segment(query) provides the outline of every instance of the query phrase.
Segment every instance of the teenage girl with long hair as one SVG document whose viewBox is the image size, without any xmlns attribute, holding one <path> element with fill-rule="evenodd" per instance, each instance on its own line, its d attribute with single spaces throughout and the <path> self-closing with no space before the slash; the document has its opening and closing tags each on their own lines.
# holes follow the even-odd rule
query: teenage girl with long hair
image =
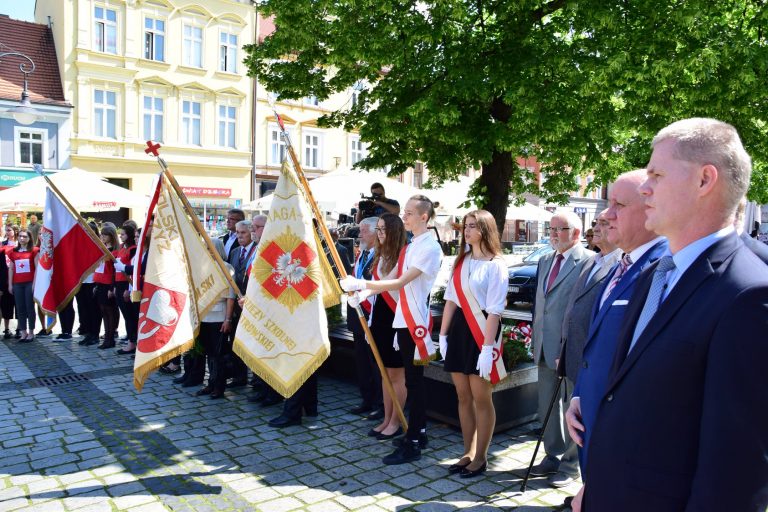
<svg viewBox="0 0 768 512">
<path fill-rule="evenodd" d="M 18 327 L 21 332 L 20 342 L 29 342 L 34 341 L 35 315 L 35 306 L 33 298 L 33 283 L 37 256 L 40 249 L 34 245 L 30 231 L 26 229 L 20 229 L 18 235 L 18 243 L 16 247 L 6 246 L 6 255 L 8 259 L 8 292 L 14 295 L 18 320 Z"/>
<path fill-rule="evenodd" d="M 115 287 L 114 292 L 117 305 L 125 323 L 128 340 L 127 348 L 116 350 L 119 355 L 135 353 L 137 338 L 139 311 L 138 304 L 131 302 L 129 288 L 129 277 L 125 271 L 126 265 L 130 265 L 136 253 L 136 238 L 137 224 L 131 220 L 126 220 L 118 233 L 120 241 L 119 247 L 113 251 L 115 270 Z"/>
<path fill-rule="evenodd" d="M 115 339 L 119 322 L 119 313 L 114 292 L 114 285 L 115 275 L 114 260 L 109 259 L 102 262 L 94 272 L 95 296 L 101 312 L 105 329 L 104 340 L 97 348 L 106 349 L 115 347 Z M 113 251 L 117 249 L 119 245 L 116 227 L 113 223 L 105 222 L 102 226 L 100 238 L 108 250 Z"/>
</svg>

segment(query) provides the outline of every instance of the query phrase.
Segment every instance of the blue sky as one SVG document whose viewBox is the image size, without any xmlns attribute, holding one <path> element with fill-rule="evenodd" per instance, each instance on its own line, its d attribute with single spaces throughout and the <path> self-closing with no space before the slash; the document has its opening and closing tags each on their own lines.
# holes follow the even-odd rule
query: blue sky
<svg viewBox="0 0 768 512">
<path fill-rule="evenodd" d="M 8 14 L 11 18 L 28 21 L 34 21 L 34 14 L 35 0 L 0 0 L 0 14 Z"/>
</svg>

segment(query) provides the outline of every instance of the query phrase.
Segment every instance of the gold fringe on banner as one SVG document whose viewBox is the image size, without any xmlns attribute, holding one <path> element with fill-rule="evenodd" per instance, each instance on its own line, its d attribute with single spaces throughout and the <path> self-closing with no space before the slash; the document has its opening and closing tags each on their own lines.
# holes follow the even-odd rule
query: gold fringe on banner
<svg viewBox="0 0 768 512">
<path fill-rule="evenodd" d="M 139 367 L 133 370 L 134 376 L 133 383 L 137 391 L 141 392 L 144 384 L 150 373 L 163 366 L 172 359 L 183 354 L 192 348 L 194 344 L 194 338 L 185 342 L 181 345 L 170 351 L 148 361 Z"/>
</svg>

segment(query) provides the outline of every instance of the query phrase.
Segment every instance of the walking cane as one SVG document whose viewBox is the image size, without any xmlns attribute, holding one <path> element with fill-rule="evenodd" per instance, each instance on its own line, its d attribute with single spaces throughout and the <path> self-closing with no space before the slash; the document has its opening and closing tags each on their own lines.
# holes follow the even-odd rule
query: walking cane
<svg viewBox="0 0 768 512">
<path fill-rule="evenodd" d="M 521 492 L 525 492 L 527 485 L 537 454 L 548 424 L 555 401 L 559 399 L 559 394 L 562 383 L 564 379 L 564 375 L 559 375 L 558 371 L 558 381 L 554 392 L 551 398 L 548 409 L 546 413 L 541 431 L 537 441 L 533 455 L 520 489 Z"/>
</svg>

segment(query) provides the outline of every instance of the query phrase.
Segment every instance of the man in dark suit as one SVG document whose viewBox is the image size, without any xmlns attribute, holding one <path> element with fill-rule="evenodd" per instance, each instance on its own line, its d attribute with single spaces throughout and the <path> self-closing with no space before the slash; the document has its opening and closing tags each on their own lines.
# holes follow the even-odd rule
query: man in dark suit
<svg viewBox="0 0 768 512">
<path fill-rule="evenodd" d="M 256 252 L 256 246 L 251 237 L 252 222 L 247 220 L 240 220 L 235 226 L 237 245 L 230 253 L 228 262 L 233 266 L 235 272 L 234 279 L 239 288 L 240 294 L 245 295 L 249 276 L 248 270 Z M 231 351 L 231 346 L 242 309 L 236 304 L 229 340 L 230 350 L 226 357 L 232 362 L 232 380 L 226 387 L 238 387 L 247 385 L 248 368 L 239 356 Z M 218 398 L 219 394 L 212 393 L 211 398 Z"/>
<path fill-rule="evenodd" d="M 238 249 L 239 245 L 236 232 L 236 224 L 246 218 L 243 210 L 234 208 L 227 211 L 226 221 L 227 233 L 219 237 L 223 244 L 227 255 L 227 261 L 230 261 L 233 253 Z"/>
<path fill-rule="evenodd" d="M 371 419 L 378 419 L 383 418 L 382 385 L 379 371 L 367 342 L 363 328 L 360 323 L 356 309 L 347 305 L 347 327 L 353 334 L 356 359 L 356 370 L 361 397 L 361 403 L 349 411 L 353 414 L 363 414 L 370 413 Z M 375 255 L 375 229 L 378 221 L 378 217 L 369 217 L 360 221 L 360 253 L 350 273 L 356 278 L 370 280 L 372 276 L 372 265 Z M 366 301 L 360 304 L 367 319 L 370 312 L 370 303 Z"/>
<path fill-rule="evenodd" d="M 549 403 L 556 390 L 559 379 L 556 372 L 556 361 L 559 357 L 563 322 L 571 291 L 578 278 L 584 263 L 592 253 L 580 245 L 581 219 L 572 212 L 554 214 L 550 222 L 550 242 L 556 251 L 538 260 L 538 279 L 533 319 L 533 351 L 534 361 L 538 366 L 538 385 L 539 417 L 544 418 Z M 579 476 L 577 448 L 568 435 L 565 423 L 561 421 L 563 411 L 572 390 L 572 384 L 566 381 L 565 386 L 561 386 L 552 414 L 553 421 L 549 422 L 543 436 L 543 442 L 546 455 L 543 461 L 532 468 L 531 474 L 535 476 L 547 476 L 549 485 L 556 487 L 566 486 Z"/>
<path fill-rule="evenodd" d="M 668 238 L 670 253 L 641 273 L 619 337 L 617 350 L 590 441 L 584 502 L 586 511 L 620 510 L 665 512 L 702 510 L 764 512 L 768 503 L 768 393 L 762 377 L 768 356 L 768 268 L 741 242 L 733 227 L 734 212 L 750 181 L 751 163 L 733 126 L 711 119 L 690 119 L 670 124 L 656 135 L 645 181 L 639 189 L 645 197 L 646 227 Z"/>
<path fill-rule="evenodd" d="M 559 363 L 564 369 L 566 377 L 572 382 L 576 382 L 579 371 L 582 365 L 582 355 L 589 329 L 594 304 L 598 295 L 603 289 L 602 285 L 604 281 L 614 271 L 614 266 L 622 256 L 622 250 L 608 240 L 607 235 L 608 222 L 605 217 L 607 210 L 598 214 L 593 230 L 592 243 L 600 252 L 590 257 L 584 265 L 577 281 L 572 290 L 568 305 L 566 307 L 562 329 L 561 351 Z"/>
<path fill-rule="evenodd" d="M 590 323 L 582 354 L 581 365 L 572 398 L 566 416 L 570 437 L 580 446 L 579 457 L 583 476 L 587 465 L 587 448 L 599 404 L 603 396 L 616 348 L 616 337 L 623 323 L 625 312 L 634 292 L 634 286 L 641 271 L 661 256 L 667 249 L 666 240 L 645 228 L 645 207 L 643 199 L 637 189 L 645 178 L 645 170 L 634 170 L 621 175 L 609 189 L 609 207 L 604 215 L 609 225 L 602 231 L 604 236 L 623 251 L 621 262 L 614 266 L 597 295 L 593 304 Z M 574 499 L 578 505 L 581 494 Z"/>
</svg>

